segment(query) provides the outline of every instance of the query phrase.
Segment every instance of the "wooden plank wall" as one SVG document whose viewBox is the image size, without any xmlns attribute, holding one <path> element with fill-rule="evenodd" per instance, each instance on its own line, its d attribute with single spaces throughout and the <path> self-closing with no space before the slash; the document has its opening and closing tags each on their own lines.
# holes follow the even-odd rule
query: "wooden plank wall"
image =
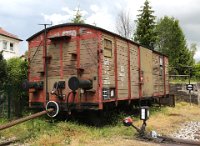
<svg viewBox="0 0 200 146">
<path fill-rule="evenodd" d="M 164 93 L 164 66 L 162 67 L 163 69 L 161 72 L 160 59 L 164 60 L 163 59 L 163 56 L 159 55 L 160 54 L 153 53 L 152 57 L 153 65 L 153 84 L 154 92 L 154 96 L 159 95 L 163 95 Z"/>
<path fill-rule="evenodd" d="M 50 55 L 50 62 L 48 65 L 48 90 L 50 93 L 53 88 L 55 82 L 61 81 L 65 81 L 67 85 L 68 80 L 71 76 L 76 76 L 77 74 L 76 65 L 77 67 L 77 62 L 76 58 L 72 58 L 74 57 L 73 54 L 76 54 L 76 41 L 71 41 L 67 42 L 61 41 L 57 41 L 59 42 L 54 42 L 50 45 L 48 46 L 47 51 L 49 57 Z M 63 67 L 63 69 L 62 71 L 60 62 L 61 56 L 59 55 L 62 55 L 63 62 L 62 60 Z M 66 86 L 66 89 L 62 91 L 64 92 L 62 93 L 67 93 L 65 92 L 69 91 L 68 86 Z M 59 53 L 61 53 L 60 46 L 62 42 L 62 54 Z M 61 70 L 63 73 L 63 78 L 61 78 Z M 53 98 L 53 96 L 50 97 Z M 56 97 L 55 99 L 57 99 Z"/>
<path fill-rule="evenodd" d="M 141 70 L 143 73 L 143 77 L 142 92 L 142 96 L 145 97 L 151 97 L 153 94 L 153 88 L 152 83 L 153 85 L 152 69 L 152 51 L 143 47 L 139 47 L 142 49 L 140 49 L 141 61 Z"/>
<path fill-rule="evenodd" d="M 30 68 L 29 72 L 30 78 L 30 79 L 35 78 L 40 78 L 42 77 L 40 73 L 38 73 L 44 71 L 43 58 L 43 46 L 41 46 L 38 48 L 39 47 L 30 48 L 30 66 L 29 64 Z"/>
<path fill-rule="evenodd" d="M 81 37 L 79 36 L 74 37 L 71 39 L 67 41 L 61 40 L 62 41 L 52 42 L 52 43 L 48 48 L 48 56 L 51 56 L 50 63 L 48 68 L 49 82 L 49 89 L 47 90 L 51 91 L 54 83 L 57 81 L 59 81 L 63 80 L 67 83 L 70 77 L 75 76 L 77 76 L 78 68 L 77 69 L 78 57 L 77 46 L 79 42 L 80 44 L 80 69 L 83 69 L 83 72 L 81 72 L 80 77 L 82 79 L 91 79 L 93 82 L 93 89 L 97 89 L 98 75 L 98 58 L 97 54 L 98 44 L 98 39 L 94 37 L 89 38 L 91 37 L 84 38 L 83 36 L 89 35 L 87 34 L 89 33 L 81 33 Z M 87 91 L 87 93 L 82 95 L 82 102 L 86 101 L 85 100 L 89 101 L 93 101 L 95 100 L 89 97 L 93 97 L 95 92 L 91 92 Z M 64 91 L 63 89 L 64 94 L 70 90 L 67 85 Z M 61 80 L 61 73 L 63 70 L 63 77 Z M 61 60 L 61 56 L 59 55 L 62 55 L 62 63 Z M 61 69 L 61 63 L 63 67 Z M 82 28 L 81 31 L 82 32 Z"/>
<path fill-rule="evenodd" d="M 98 58 L 97 53 L 98 39 L 96 38 L 87 38 L 89 39 L 84 39 L 80 41 L 80 68 L 84 69 L 84 71 L 81 77 L 84 79 L 84 78 L 88 79 L 92 79 L 93 81 L 93 89 L 97 89 L 98 75 Z M 94 79 L 95 78 L 97 79 Z"/>
<path fill-rule="evenodd" d="M 117 39 L 117 64 L 118 80 L 118 98 L 127 98 L 128 96 L 128 45 L 126 41 L 123 41 L 119 39 Z"/>
<path fill-rule="evenodd" d="M 112 55 L 111 57 L 107 57 L 103 56 L 102 63 L 102 73 L 103 87 L 106 88 L 115 88 L 115 71 L 114 56 L 115 55 L 114 52 L 114 37 L 104 34 L 102 36 L 102 47 L 104 47 L 104 39 L 110 40 L 112 43 Z"/>
<path fill-rule="evenodd" d="M 58 43 L 56 44 L 52 44 L 48 46 L 47 51 L 48 56 L 50 56 L 51 57 L 50 62 L 48 65 L 48 77 L 58 77 L 59 80 L 60 76 L 60 46 L 59 48 L 60 44 Z"/>
<path fill-rule="evenodd" d="M 117 77 L 118 89 L 118 93 L 117 97 L 120 98 L 128 98 L 128 82 L 129 84 L 128 77 L 128 45 L 127 41 L 126 41 L 116 38 L 117 58 Z M 102 40 L 107 39 L 111 41 L 112 41 L 112 57 L 103 57 L 102 68 L 103 68 L 102 72 L 103 76 L 103 87 L 106 88 L 116 88 L 115 81 L 115 56 L 114 52 L 115 48 L 115 42 L 114 37 L 109 35 L 103 34 Z M 129 44 L 130 52 L 130 64 L 131 92 L 131 97 L 132 99 L 140 97 L 139 96 L 139 86 L 138 82 L 139 77 L 138 68 L 138 46 L 131 44 Z"/>
<path fill-rule="evenodd" d="M 130 48 L 130 68 L 131 84 L 131 98 L 136 99 L 134 98 L 139 98 L 139 71 L 138 68 L 139 70 L 138 56 L 139 58 L 138 53 L 138 46 L 132 45 L 131 43 Z"/>
<path fill-rule="evenodd" d="M 63 45 L 63 70 L 64 78 L 70 78 L 68 77 L 77 75 L 77 68 L 76 70 L 77 65 L 76 54 L 77 56 L 76 50 L 77 46 L 76 45 L 76 41 L 68 41 L 70 42 L 65 42 Z"/>
<path fill-rule="evenodd" d="M 166 94 L 169 94 L 169 72 L 168 74 L 169 70 L 169 64 L 168 59 L 169 58 L 165 57 L 165 84 Z"/>
<path fill-rule="evenodd" d="M 44 75 L 40 72 L 44 72 L 43 55 L 43 46 L 41 45 L 42 46 L 37 46 L 29 48 L 29 55 L 30 59 L 29 64 L 29 80 L 30 82 L 42 80 L 41 81 L 45 80 L 44 79 Z M 40 92 L 36 94 L 32 92 L 29 92 L 29 102 L 45 102 L 45 99 L 43 95 L 43 92 Z"/>
</svg>

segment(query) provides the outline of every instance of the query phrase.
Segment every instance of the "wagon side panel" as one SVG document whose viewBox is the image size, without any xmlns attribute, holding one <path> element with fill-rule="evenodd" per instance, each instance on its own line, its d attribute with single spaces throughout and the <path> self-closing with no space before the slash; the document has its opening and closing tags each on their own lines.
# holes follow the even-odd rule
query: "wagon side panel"
<svg viewBox="0 0 200 146">
<path fill-rule="evenodd" d="M 138 56 L 139 58 L 138 53 L 138 46 L 135 45 L 131 45 L 130 48 L 130 68 L 131 84 L 131 98 L 134 99 L 140 98 L 139 97 L 139 67 Z"/>
<path fill-rule="evenodd" d="M 30 82 L 35 82 L 44 81 L 44 53 L 43 42 L 43 35 L 40 35 L 33 39 L 34 40 L 29 41 L 29 53 L 28 64 L 29 62 L 28 77 Z M 29 89 L 29 105 L 32 106 L 38 105 L 43 106 L 43 102 L 45 102 L 44 93 L 42 92 L 38 92 L 36 95 L 33 89 Z M 44 87 L 45 89 L 45 86 Z"/>
<path fill-rule="evenodd" d="M 168 74 L 169 70 L 169 65 L 168 58 L 166 57 L 164 57 L 165 63 L 165 94 L 169 94 L 169 72 Z"/>
<path fill-rule="evenodd" d="M 89 90 L 84 91 L 84 95 L 83 93 L 80 93 L 80 103 L 88 102 L 91 103 L 98 102 L 98 95 L 97 97 L 98 91 L 98 44 L 99 42 L 97 33 L 89 29 L 83 28 L 81 28 L 80 31 L 80 36 L 81 34 L 80 41 L 80 68 L 82 71 L 82 73 L 80 75 L 81 79 L 91 80 L 93 83 L 93 88 Z M 81 90 L 80 92 L 82 92 Z"/>
<path fill-rule="evenodd" d="M 115 74 L 114 70 L 115 72 L 114 66 L 115 68 L 114 63 L 114 37 L 109 35 L 103 34 L 102 38 L 103 44 L 103 54 L 102 71 L 103 87 L 106 88 L 115 88 Z"/>
<path fill-rule="evenodd" d="M 153 53 L 152 57 L 153 63 L 153 84 L 154 92 L 154 96 L 160 96 L 164 95 L 164 88 L 165 80 L 164 82 L 165 78 L 165 66 L 164 59 L 163 55 L 157 54 L 158 53 Z"/>
<path fill-rule="evenodd" d="M 127 42 L 119 39 L 117 39 L 117 70 L 118 76 L 117 74 L 118 86 L 118 96 L 119 100 L 121 98 L 128 98 L 128 82 L 129 84 L 128 77 L 128 47 Z"/>
<path fill-rule="evenodd" d="M 152 87 L 153 83 L 152 70 L 152 50 L 147 49 L 143 47 L 141 47 L 140 51 L 141 65 L 141 69 L 142 85 L 142 96 L 145 97 L 151 97 L 153 94 L 153 85 Z"/>
</svg>

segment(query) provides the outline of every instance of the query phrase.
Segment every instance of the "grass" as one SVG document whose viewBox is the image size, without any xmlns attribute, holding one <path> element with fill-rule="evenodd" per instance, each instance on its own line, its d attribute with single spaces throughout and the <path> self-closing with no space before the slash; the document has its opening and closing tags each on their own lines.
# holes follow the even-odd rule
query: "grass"
<svg viewBox="0 0 200 146">
<path fill-rule="evenodd" d="M 155 130 L 162 134 L 168 134 L 179 128 L 180 124 L 185 122 L 188 121 L 200 121 L 200 106 L 194 105 L 190 105 L 189 103 L 181 102 L 177 104 L 175 108 L 167 107 L 161 109 L 161 112 L 157 112 L 149 119 L 148 124 L 148 130 Z"/>
<path fill-rule="evenodd" d="M 4 137 L 8 138 L 13 137 L 20 139 L 20 143 L 28 143 L 31 145 L 55 146 L 59 145 L 88 146 L 99 146 L 103 145 L 108 146 L 115 145 L 119 146 L 124 145 L 150 145 L 148 144 L 133 140 L 133 137 L 135 137 L 136 131 L 129 127 L 124 127 L 121 121 L 123 117 L 128 116 L 123 113 L 115 117 L 118 122 L 100 127 L 96 127 L 85 125 L 75 121 L 51 121 L 47 118 L 43 117 L 29 121 L 11 128 L 4 130 L 0 132 L 0 137 Z M 150 111 L 150 118 L 147 122 L 147 130 L 149 131 L 154 130 L 161 134 L 165 134 L 166 135 L 174 131 L 179 127 L 181 123 L 188 121 L 200 121 L 200 107 L 196 105 L 191 106 L 187 103 L 182 102 L 177 104 L 175 108 L 169 107 L 157 108 L 153 107 Z M 134 120 L 134 124 L 139 127 L 142 123 L 137 116 L 135 119 L 133 116 Z M 5 119 L 0 119 L 0 123 L 8 122 Z"/>
<path fill-rule="evenodd" d="M 183 83 L 188 84 L 189 82 L 189 80 L 177 80 L 179 79 L 170 81 L 171 84 L 178 84 L 176 83 L 183 84 Z M 197 81 L 193 80 L 191 80 L 190 83 L 193 84 L 197 83 Z"/>
<path fill-rule="evenodd" d="M 183 83 L 188 83 L 189 82 L 189 78 L 183 78 L 179 77 L 181 78 L 172 79 L 171 78 L 169 82 L 172 84 Z M 195 78 L 191 78 L 190 81 L 191 83 L 195 83 L 200 82 L 200 79 Z"/>
</svg>

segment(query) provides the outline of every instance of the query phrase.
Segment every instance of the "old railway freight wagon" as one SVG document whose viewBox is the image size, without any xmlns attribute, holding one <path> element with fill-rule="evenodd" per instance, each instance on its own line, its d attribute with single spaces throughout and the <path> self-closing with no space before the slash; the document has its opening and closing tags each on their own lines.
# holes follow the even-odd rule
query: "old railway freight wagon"
<svg viewBox="0 0 200 146">
<path fill-rule="evenodd" d="M 169 96 L 168 67 L 168 58 L 165 56 L 157 52 L 144 47 L 134 42 L 104 29 L 86 24 L 70 24 L 68 23 L 54 26 L 39 32 L 27 39 L 29 46 L 29 56 L 28 54 L 29 70 L 28 75 L 29 81 L 24 84 L 25 87 L 29 89 L 29 106 L 37 108 L 52 107 L 56 109 L 52 117 L 56 116 L 58 110 L 62 111 L 81 110 L 102 110 L 106 106 L 116 106 L 123 102 L 130 104 L 142 99 L 149 98 L 161 98 Z"/>
</svg>

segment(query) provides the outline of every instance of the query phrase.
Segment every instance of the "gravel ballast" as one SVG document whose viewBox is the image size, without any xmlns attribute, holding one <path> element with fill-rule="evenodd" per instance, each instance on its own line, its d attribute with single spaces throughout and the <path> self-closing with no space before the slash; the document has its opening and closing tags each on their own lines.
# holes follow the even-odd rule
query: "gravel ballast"
<svg viewBox="0 0 200 146">
<path fill-rule="evenodd" d="M 184 123 L 179 127 L 181 127 L 180 129 L 175 132 L 176 133 L 171 134 L 172 137 L 176 138 L 185 139 L 189 140 L 200 141 L 200 122 L 191 121 L 189 122 Z"/>
</svg>

